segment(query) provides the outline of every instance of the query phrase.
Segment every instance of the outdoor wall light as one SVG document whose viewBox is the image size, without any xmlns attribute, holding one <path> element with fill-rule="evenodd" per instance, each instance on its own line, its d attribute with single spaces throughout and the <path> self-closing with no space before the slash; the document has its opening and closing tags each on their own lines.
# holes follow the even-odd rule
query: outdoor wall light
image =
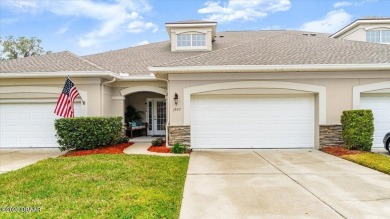
<svg viewBox="0 0 390 219">
<path fill-rule="evenodd" d="M 178 101 L 178 95 L 179 94 L 175 93 L 174 98 L 175 105 L 177 105 Z"/>
</svg>

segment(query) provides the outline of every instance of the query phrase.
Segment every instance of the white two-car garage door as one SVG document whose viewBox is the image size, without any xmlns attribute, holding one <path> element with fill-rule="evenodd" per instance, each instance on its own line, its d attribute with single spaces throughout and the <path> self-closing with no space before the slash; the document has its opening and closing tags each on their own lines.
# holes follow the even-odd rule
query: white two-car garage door
<svg viewBox="0 0 390 219">
<path fill-rule="evenodd" d="M 302 96 L 271 96 L 227 95 L 215 96 L 198 95 L 191 98 L 191 144 L 192 148 L 314 148 L 314 95 Z"/>
<path fill-rule="evenodd" d="M 362 109 L 370 109 L 373 111 L 374 119 L 374 129 L 375 127 L 374 136 L 373 147 L 383 147 L 383 138 L 387 132 L 390 132 L 390 95 L 386 94 L 363 94 L 361 98 L 360 107 Z"/>
<path fill-rule="evenodd" d="M 0 148 L 13 148 L 46 147 L 58 147 L 57 140 L 55 136 L 54 119 L 61 118 L 54 114 L 55 103 L 22 103 L 18 104 L 14 103 L 2 103 L 0 106 Z M 80 110 L 80 103 L 75 103 L 75 114 L 79 116 Z"/>
</svg>

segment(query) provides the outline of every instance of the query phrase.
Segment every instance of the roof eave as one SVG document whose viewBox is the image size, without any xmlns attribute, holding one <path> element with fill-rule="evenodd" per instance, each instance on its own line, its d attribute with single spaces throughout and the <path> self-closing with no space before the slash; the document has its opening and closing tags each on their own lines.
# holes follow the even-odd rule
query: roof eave
<svg viewBox="0 0 390 219">
<path fill-rule="evenodd" d="M 312 72 L 335 71 L 390 71 L 390 64 L 386 63 L 387 64 L 315 64 L 293 65 L 233 65 L 211 66 L 185 66 L 163 67 L 148 67 L 148 70 L 156 75 L 159 75 L 173 73 L 233 73 L 242 72 L 255 73 L 268 72 L 266 73 L 275 72 Z"/>
<path fill-rule="evenodd" d="M 336 38 L 350 30 L 355 27 L 359 25 L 359 24 L 372 23 L 390 23 L 390 19 L 386 19 L 370 20 L 371 19 L 365 20 L 363 19 L 359 20 L 359 19 L 355 21 L 343 28 L 338 31 L 330 36 L 330 38 Z"/>
<path fill-rule="evenodd" d="M 153 75 L 149 76 L 121 76 L 112 72 L 108 71 L 81 71 L 77 72 L 73 71 L 71 72 L 65 71 L 61 71 L 63 72 L 26 72 L 20 73 L 14 72 L 4 73 L 0 73 L 0 79 L 13 78 L 57 78 L 70 76 L 71 77 L 77 77 L 94 78 L 98 77 L 101 78 L 110 79 L 115 78 L 121 81 L 141 81 L 156 80 L 154 76 Z"/>
</svg>

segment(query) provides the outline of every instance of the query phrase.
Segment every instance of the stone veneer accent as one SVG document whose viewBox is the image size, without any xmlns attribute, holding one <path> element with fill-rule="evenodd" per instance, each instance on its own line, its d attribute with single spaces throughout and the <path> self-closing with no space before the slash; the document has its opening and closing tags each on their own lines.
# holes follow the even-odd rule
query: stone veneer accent
<svg viewBox="0 0 390 219">
<path fill-rule="evenodd" d="M 326 146 L 339 146 L 344 145 L 344 143 L 342 139 L 342 129 L 341 125 L 335 124 L 331 125 L 320 125 L 319 130 L 319 140 L 320 148 Z"/>
<path fill-rule="evenodd" d="M 168 143 L 171 147 L 175 142 L 179 142 L 187 146 L 190 146 L 190 138 L 191 140 L 190 133 L 190 126 L 168 126 Z"/>
</svg>

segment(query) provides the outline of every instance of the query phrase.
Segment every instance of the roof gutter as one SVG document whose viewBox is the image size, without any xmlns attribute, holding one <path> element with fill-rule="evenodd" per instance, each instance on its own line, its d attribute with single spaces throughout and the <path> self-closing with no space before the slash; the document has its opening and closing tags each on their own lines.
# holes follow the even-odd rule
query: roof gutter
<svg viewBox="0 0 390 219">
<path fill-rule="evenodd" d="M 117 74 L 113 73 L 109 71 L 76 71 L 78 72 L 72 71 L 65 71 L 61 72 L 39 72 L 17 73 L 0 73 L 0 79 L 13 78 L 48 78 L 46 77 L 58 78 L 70 76 L 77 77 L 84 77 L 88 78 L 95 77 L 93 78 L 100 77 L 107 79 L 110 79 L 115 78 L 122 81 L 135 81 L 156 80 L 154 76 L 149 76 L 151 77 L 145 76 L 138 77 L 136 76 L 121 76 Z"/>
<path fill-rule="evenodd" d="M 338 71 L 386 71 L 390 70 L 390 63 L 385 63 L 383 64 L 316 64 L 288 65 L 233 65 L 211 66 L 186 66 L 164 67 L 148 67 L 148 70 L 152 72 L 156 75 L 172 73 L 228 73 L 247 72 L 252 73 L 265 72 L 269 73 L 274 72 L 315 72 Z"/>
</svg>

